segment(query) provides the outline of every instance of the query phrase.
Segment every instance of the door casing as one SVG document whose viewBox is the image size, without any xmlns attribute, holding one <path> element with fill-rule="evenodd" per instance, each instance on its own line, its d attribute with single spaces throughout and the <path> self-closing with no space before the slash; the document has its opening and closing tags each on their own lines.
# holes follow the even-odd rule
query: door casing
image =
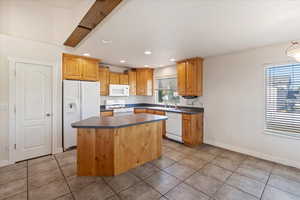
<svg viewBox="0 0 300 200">
<path fill-rule="evenodd" d="M 59 119 L 61 118 L 58 114 L 60 109 L 57 107 L 62 103 L 60 102 L 61 96 L 58 92 L 58 88 L 61 83 L 60 73 L 58 69 L 59 63 L 52 63 L 46 62 L 27 59 L 17 58 L 8 58 L 9 62 L 9 138 L 8 136 L 9 142 L 9 159 L 8 164 L 12 164 L 16 162 L 15 150 L 16 138 L 16 115 L 15 111 L 16 99 L 16 63 L 23 63 L 41 65 L 50 66 L 52 73 L 52 118 L 51 131 L 52 129 L 51 138 L 52 142 L 51 149 L 51 153 L 53 154 L 57 153 L 62 152 L 62 144 L 58 144 L 58 133 L 61 132 L 59 126 Z"/>
</svg>

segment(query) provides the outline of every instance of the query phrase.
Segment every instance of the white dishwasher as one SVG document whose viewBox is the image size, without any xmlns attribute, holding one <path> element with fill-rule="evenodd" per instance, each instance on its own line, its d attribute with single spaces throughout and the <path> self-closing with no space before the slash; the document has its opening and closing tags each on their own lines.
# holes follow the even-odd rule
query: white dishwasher
<svg viewBox="0 0 300 200">
<path fill-rule="evenodd" d="M 180 142 L 183 142 L 182 137 L 182 114 L 180 113 L 165 112 L 168 117 L 167 121 L 166 122 L 166 137 Z"/>
</svg>

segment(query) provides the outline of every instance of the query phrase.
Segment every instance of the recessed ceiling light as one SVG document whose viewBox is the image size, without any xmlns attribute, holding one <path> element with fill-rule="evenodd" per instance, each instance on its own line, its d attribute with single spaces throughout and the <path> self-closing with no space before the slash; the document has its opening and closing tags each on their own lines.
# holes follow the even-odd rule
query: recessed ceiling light
<svg viewBox="0 0 300 200">
<path fill-rule="evenodd" d="M 109 44 L 113 42 L 110 40 L 102 40 L 103 45 L 104 44 Z"/>
<path fill-rule="evenodd" d="M 143 53 L 146 55 L 151 55 L 152 53 L 152 52 L 148 50 Z"/>
<path fill-rule="evenodd" d="M 177 60 L 175 58 L 171 58 L 170 60 L 171 62 L 175 62 Z"/>
<path fill-rule="evenodd" d="M 149 65 L 144 65 L 144 67 L 149 67 Z"/>
<path fill-rule="evenodd" d="M 120 63 L 125 63 L 127 61 L 124 60 L 120 60 Z"/>
<path fill-rule="evenodd" d="M 90 54 L 89 53 L 85 53 L 82 55 L 86 56 L 90 56 Z"/>
</svg>

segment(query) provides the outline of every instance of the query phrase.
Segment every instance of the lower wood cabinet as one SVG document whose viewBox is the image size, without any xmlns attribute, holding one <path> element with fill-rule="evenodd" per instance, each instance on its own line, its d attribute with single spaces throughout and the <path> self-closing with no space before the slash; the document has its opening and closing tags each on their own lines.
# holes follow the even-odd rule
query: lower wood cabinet
<svg viewBox="0 0 300 200">
<path fill-rule="evenodd" d="M 203 113 L 200 113 L 196 114 L 182 114 L 182 138 L 185 145 L 191 146 L 195 146 L 203 143 Z"/>
<path fill-rule="evenodd" d="M 101 112 L 101 116 L 105 117 L 106 116 L 113 116 L 113 111 L 103 111 L 105 112 Z"/>
</svg>

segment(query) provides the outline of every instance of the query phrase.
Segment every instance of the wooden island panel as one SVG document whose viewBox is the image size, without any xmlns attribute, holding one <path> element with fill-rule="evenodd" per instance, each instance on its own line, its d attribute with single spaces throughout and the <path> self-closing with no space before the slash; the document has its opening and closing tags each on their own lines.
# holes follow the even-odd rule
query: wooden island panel
<svg viewBox="0 0 300 200">
<path fill-rule="evenodd" d="M 79 128 L 78 131 L 77 175 L 82 176 L 114 176 L 120 174 L 145 163 L 156 159 L 161 156 L 162 135 L 163 129 L 163 121 L 157 121 L 138 125 L 119 128 L 102 128 L 98 129 L 92 128 Z"/>
</svg>

